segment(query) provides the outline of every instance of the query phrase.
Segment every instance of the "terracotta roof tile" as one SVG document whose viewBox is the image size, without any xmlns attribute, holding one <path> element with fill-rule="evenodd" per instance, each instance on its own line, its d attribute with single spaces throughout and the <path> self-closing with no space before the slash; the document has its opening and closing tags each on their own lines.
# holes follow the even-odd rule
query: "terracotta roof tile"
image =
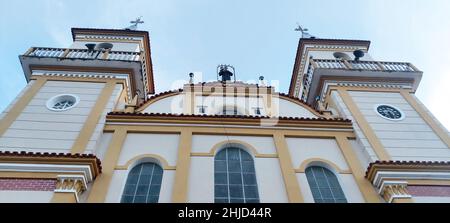
<svg viewBox="0 0 450 223">
<path fill-rule="evenodd" d="M 394 160 L 385 161 L 377 160 L 377 161 L 370 163 L 366 171 L 366 177 L 368 177 L 368 175 L 371 169 L 375 166 L 400 166 L 398 167 L 405 166 L 424 167 L 436 166 L 440 166 L 442 167 L 446 166 L 450 167 L 450 161 L 392 161 Z"/>
<path fill-rule="evenodd" d="M 146 100 L 140 103 L 137 109 L 141 108 L 144 105 L 148 102 L 162 96 L 173 93 L 178 93 L 183 92 L 183 89 L 179 89 L 166 91 L 153 95 Z M 278 93 L 279 96 L 286 97 L 294 100 L 306 106 L 319 113 L 319 114 L 323 114 L 323 112 L 319 111 L 316 109 L 311 105 L 297 97 L 292 96 L 288 94 L 282 93 Z M 214 82 L 208 82 L 211 83 L 216 83 Z M 270 86 L 267 87 L 270 88 Z M 195 84 L 190 84 L 193 85 Z"/>
<path fill-rule="evenodd" d="M 100 173 L 101 173 L 102 168 L 100 159 L 93 154 L 81 154 L 77 153 L 73 154 L 69 153 L 51 153 L 45 152 L 41 153 L 41 152 L 12 151 L 0 151 L 0 157 L 12 156 L 17 157 L 29 157 L 50 158 L 65 158 L 86 159 L 94 159 L 96 160 L 96 164 L 98 168 Z"/>
<path fill-rule="evenodd" d="M 168 94 L 175 93 L 183 92 L 183 89 L 179 88 L 181 89 L 173 90 L 166 91 L 153 95 L 146 100 L 140 103 L 137 109 L 138 109 L 148 102 L 149 101 L 153 100 L 157 98 Z"/>
<path fill-rule="evenodd" d="M 118 112 L 111 112 L 107 114 L 110 115 L 122 115 L 131 116 L 154 117 L 194 117 L 217 118 L 230 118 L 253 119 L 267 119 L 276 118 L 282 120 L 292 120 L 315 121 L 336 121 L 340 122 L 351 123 L 351 120 L 347 119 L 337 118 L 332 119 L 330 118 L 318 118 L 296 117 L 275 117 L 263 116 L 241 115 L 208 115 L 204 114 L 200 115 L 194 114 L 181 114 L 159 113 L 140 113 Z"/>
</svg>

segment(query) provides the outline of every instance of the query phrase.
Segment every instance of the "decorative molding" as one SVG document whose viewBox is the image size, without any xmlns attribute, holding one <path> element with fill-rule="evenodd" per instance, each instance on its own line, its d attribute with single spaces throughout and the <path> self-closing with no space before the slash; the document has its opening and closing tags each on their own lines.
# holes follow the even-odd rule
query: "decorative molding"
<svg viewBox="0 0 450 223">
<path fill-rule="evenodd" d="M 79 196 L 87 189 L 87 185 L 86 178 L 82 175 L 58 175 L 57 178 L 56 188 L 54 192 L 57 193 L 74 193 L 77 202 L 79 202 Z"/>
<path fill-rule="evenodd" d="M 320 98 L 323 103 L 326 99 L 325 98 L 329 95 L 328 92 L 334 87 L 348 87 L 353 88 L 351 87 L 362 88 L 367 88 L 367 90 L 372 90 L 373 88 L 377 89 L 399 89 L 397 90 L 406 89 L 412 89 L 413 87 L 408 83 L 392 83 L 388 84 L 385 82 L 379 82 L 373 81 L 375 82 L 367 81 L 369 82 L 359 81 L 341 81 L 337 82 L 334 80 L 325 80 L 324 83 L 324 87 L 321 88 L 320 97 Z"/>
<path fill-rule="evenodd" d="M 82 72 L 60 71 L 53 71 L 37 70 L 33 70 L 32 72 L 32 76 L 52 77 L 56 77 L 61 78 L 59 77 L 68 78 L 87 78 L 100 79 L 104 79 L 104 82 L 107 82 L 112 79 L 117 79 L 122 80 L 125 82 L 125 86 L 127 94 L 127 100 L 132 100 L 130 99 L 134 96 L 132 93 L 131 82 L 129 74 L 123 73 L 124 74 L 116 73 L 109 73 L 87 72 Z"/>
<path fill-rule="evenodd" d="M 419 182 L 423 185 L 447 185 L 450 181 L 450 163 L 442 162 L 415 162 L 385 161 L 378 161 L 370 164 L 366 173 L 367 180 L 371 182 L 374 187 L 378 189 L 379 194 L 382 195 L 385 200 L 390 203 L 403 202 L 412 202 L 411 196 L 406 189 L 408 184 L 413 184 Z M 396 200 L 394 199 L 401 199 L 402 200 Z"/>
<path fill-rule="evenodd" d="M 149 161 L 153 162 L 161 166 L 163 170 L 175 170 L 177 166 L 170 166 L 165 158 L 161 156 L 154 154 L 143 154 L 136 156 L 127 161 L 124 165 L 117 165 L 114 170 L 127 170 L 132 168 L 129 168 L 133 165 L 134 166 L 144 162 Z"/>
<path fill-rule="evenodd" d="M 54 173 L 71 174 L 75 174 L 82 175 L 89 182 L 93 181 L 94 179 L 90 165 L 72 165 L 50 164 L 38 164 L 16 163 L 0 163 L 0 172 L 23 172 L 46 173 Z"/>
<path fill-rule="evenodd" d="M 412 197 L 407 190 L 407 182 L 405 181 L 384 181 L 380 187 L 379 190 L 379 194 L 389 203 L 393 203 L 394 199 L 399 199 L 410 198 Z"/>
<path fill-rule="evenodd" d="M 82 175 L 86 178 L 87 182 L 93 181 L 101 172 L 102 167 L 99 159 L 93 155 L 89 154 L 68 154 L 44 153 L 10 152 L 0 152 L 0 172 L 17 173 L 49 173 L 72 174 Z"/>
<path fill-rule="evenodd" d="M 339 174 L 352 174 L 352 171 L 349 169 L 342 169 L 334 163 L 328 160 L 327 160 L 320 158 L 310 158 L 303 161 L 302 162 L 299 167 L 300 168 L 295 169 L 295 172 L 298 173 L 305 173 L 305 171 L 308 167 L 317 165 L 322 166 L 323 166 L 328 169 L 332 169 L 330 170 L 333 171 Z"/>
</svg>

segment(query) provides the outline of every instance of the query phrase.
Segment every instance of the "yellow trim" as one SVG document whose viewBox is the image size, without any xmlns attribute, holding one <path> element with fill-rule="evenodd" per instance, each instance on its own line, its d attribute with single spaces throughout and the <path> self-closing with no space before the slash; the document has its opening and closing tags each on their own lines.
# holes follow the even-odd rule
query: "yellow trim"
<svg viewBox="0 0 450 223">
<path fill-rule="evenodd" d="M 5 116 L 1 119 L 0 120 L 0 136 L 2 136 L 13 123 L 26 107 L 38 92 L 44 85 L 46 83 L 46 79 L 37 79 L 26 91 L 11 108 Z"/>
<path fill-rule="evenodd" d="M 227 125 L 233 125 L 238 128 L 241 126 L 251 126 L 255 129 L 260 129 L 260 126 L 277 128 L 277 130 L 283 130 L 279 127 L 309 128 L 324 129 L 324 131 L 331 129 L 335 129 L 353 131 L 353 128 L 350 122 L 345 122 L 319 121 L 297 120 L 286 120 L 274 118 L 270 119 L 244 119 L 229 117 L 222 118 L 212 117 L 205 117 L 199 116 L 189 117 L 163 116 L 165 115 L 142 117 L 138 116 L 116 115 L 112 114 L 107 116 L 107 122 L 111 124 L 118 123 L 128 123 L 132 125 L 136 123 L 145 124 L 157 123 L 176 124 L 198 125 L 203 124 L 220 126 Z M 300 131 L 304 129 L 296 129 Z"/>
<path fill-rule="evenodd" d="M 400 92 L 400 89 L 398 88 L 387 88 L 381 87 L 377 88 L 369 87 L 365 87 L 347 86 L 331 86 L 328 88 L 327 95 L 330 95 L 331 91 L 340 89 L 348 91 L 361 91 L 368 92 L 366 91 L 375 92 L 396 92 L 396 93 Z M 408 90 L 404 90 L 404 91 L 413 93 L 412 92 L 414 91 L 412 89 Z"/>
<path fill-rule="evenodd" d="M 1 171 L 0 174 L 0 178 L 19 178 L 38 179 L 55 179 L 56 181 L 57 175 L 59 175 L 62 173 L 50 172 L 45 173 L 41 172 L 21 172 L 5 171 Z"/>
<path fill-rule="evenodd" d="M 102 172 L 97 178 L 93 184 L 87 201 L 90 203 L 100 203 L 104 202 L 111 180 L 116 165 L 124 142 L 127 136 L 127 132 L 126 128 L 117 128 L 114 132 L 106 153 L 102 165 L 103 165 Z"/>
<path fill-rule="evenodd" d="M 126 85 L 126 81 L 122 79 L 108 78 L 85 77 L 81 77 L 63 76 L 55 76 L 37 75 L 32 75 L 29 80 L 33 80 L 44 79 L 48 81 L 55 81 L 74 82 L 83 82 L 102 83 L 106 83 L 110 81 L 114 81 L 118 84 L 122 84 Z"/>
<path fill-rule="evenodd" d="M 278 133 L 274 133 L 273 136 L 274 141 L 279 157 L 280 166 L 282 173 L 287 193 L 289 203 L 303 203 L 303 199 L 300 188 L 292 162 L 291 158 L 285 138 L 284 134 Z"/>
<path fill-rule="evenodd" d="M 365 199 L 366 202 L 375 203 L 380 203 L 380 197 L 370 182 L 365 177 L 365 173 L 363 168 L 360 163 L 358 158 L 351 147 L 351 145 L 347 138 L 342 136 L 336 136 L 336 141 L 346 161 L 352 172 L 356 182 Z"/>
<path fill-rule="evenodd" d="M 117 129 L 126 128 L 128 132 L 137 133 L 166 133 L 179 134 L 179 131 L 189 129 L 193 134 L 204 135 L 221 135 L 225 134 L 231 136 L 229 135 L 248 136 L 267 136 L 271 137 L 273 134 L 278 133 L 285 135 L 287 137 L 302 137 L 333 138 L 336 136 L 344 136 L 350 138 L 354 138 L 356 137 L 353 132 L 345 131 L 325 131 L 303 130 L 275 129 L 248 128 L 228 127 L 225 130 L 223 127 L 199 126 L 154 126 L 150 125 L 146 126 L 138 125 L 133 125 L 131 122 L 130 125 L 120 125 L 106 124 L 104 128 L 104 132 L 112 132 Z"/>
<path fill-rule="evenodd" d="M 340 168 L 334 163 L 328 160 L 327 160 L 320 158 L 311 158 L 303 161 L 299 167 L 300 168 L 295 169 L 295 172 L 298 173 L 304 173 L 306 169 L 307 168 L 309 167 L 311 163 L 316 162 L 324 163 L 324 164 L 328 165 L 338 173 L 341 174 L 352 174 L 352 171 L 350 170 L 343 170 Z"/>
<path fill-rule="evenodd" d="M 152 158 L 157 160 L 159 165 L 165 170 L 174 170 L 177 168 L 174 166 L 170 166 L 168 163 L 166 159 L 165 159 L 161 156 L 154 154 L 143 154 L 134 157 L 131 159 L 127 161 L 125 165 L 118 165 L 113 169 L 118 170 L 128 170 L 132 164 L 136 163 L 136 162 L 145 158 Z"/>
<path fill-rule="evenodd" d="M 385 149 L 368 122 L 366 120 L 349 94 L 348 91 L 340 88 L 337 89 L 339 94 L 359 126 L 361 130 L 364 134 L 371 145 L 379 160 L 391 160 L 390 156 Z"/>
<path fill-rule="evenodd" d="M 84 153 L 87 146 L 91 137 L 94 132 L 96 127 L 109 100 L 112 95 L 116 85 L 116 82 L 113 80 L 109 80 L 105 85 L 100 94 L 96 102 L 82 128 L 80 132 L 71 149 L 71 153 L 75 154 L 76 153 Z"/>
<path fill-rule="evenodd" d="M 410 198 L 393 198 L 391 203 L 415 203 L 412 198 L 413 197 L 408 197 Z"/>
<path fill-rule="evenodd" d="M 207 153 L 201 152 L 196 152 L 194 153 L 190 153 L 191 157 L 213 157 L 216 156 L 212 153 L 206 152 Z M 278 158 L 278 154 L 258 154 L 253 157 L 257 158 Z"/>
<path fill-rule="evenodd" d="M 75 195 L 75 193 L 71 192 L 54 192 L 53 196 L 51 200 L 51 203 L 77 203 Z"/>
<path fill-rule="evenodd" d="M 240 91 L 240 90 L 229 92 L 213 92 L 215 93 L 198 92 L 202 90 L 197 87 L 193 86 L 186 86 L 182 92 L 172 92 L 164 95 L 158 96 L 146 102 L 137 109 L 138 112 L 145 110 L 149 106 L 154 103 L 162 99 L 182 94 L 184 95 L 183 106 L 183 112 L 186 114 L 195 114 L 196 102 L 196 96 L 213 96 L 220 97 L 218 96 L 237 97 L 250 97 L 250 96 L 258 98 L 258 96 L 262 96 L 264 109 L 269 116 L 273 114 L 277 114 L 275 109 L 279 109 L 273 106 L 272 100 L 274 97 L 278 100 L 286 100 L 299 106 L 305 109 L 310 112 L 314 115 L 321 118 L 325 117 L 325 116 L 312 108 L 296 100 L 284 95 L 274 94 L 270 91 L 262 92 L 262 90 L 257 90 L 262 93 L 251 93 L 244 90 Z M 250 114 L 249 110 L 246 108 L 245 114 Z"/>
<path fill-rule="evenodd" d="M 187 199 L 189 179 L 190 163 L 190 155 L 192 144 L 192 132 L 188 130 L 181 130 L 179 141 L 178 150 L 177 165 L 173 187 L 172 196 L 172 202 L 177 203 L 186 203 Z"/>
<path fill-rule="evenodd" d="M 450 137 L 447 132 L 447 130 L 443 129 L 426 111 L 417 101 L 416 99 L 412 97 L 408 91 L 402 90 L 401 89 L 400 93 L 404 98 L 416 111 L 422 118 L 432 129 L 449 148 L 450 148 Z"/>
<path fill-rule="evenodd" d="M 243 146 L 247 152 L 248 152 L 256 158 L 278 158 L 278 154 L 259 154 L 255 147 L 248 143 L 240 140 L 225 140 L 215 144 L 209 152 L 205 153 L 200 152 L 192 153 L 191 152 L 191 156 L 199 156 L 214 157 L 217 152 L 224 147 L 229 144 L 239 144 Z"/>
</svg>

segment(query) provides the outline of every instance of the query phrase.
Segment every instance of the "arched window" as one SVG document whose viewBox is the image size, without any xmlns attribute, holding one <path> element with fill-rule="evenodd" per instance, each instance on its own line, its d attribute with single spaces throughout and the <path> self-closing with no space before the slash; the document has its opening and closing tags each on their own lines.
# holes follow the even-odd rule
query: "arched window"
<svg viewBox="0 0 450 223">
<path fill-rule="evenodd" d="M 329 170 L 323 167 L 319 166 L 310 166 L 305 171 L 310 188 L 316 203 L 347 203 L 347 201 L 336 176 Z"/>
<path fill-rule="evenodd" d="M 236 106 L 223 106 L 221 111 L 218 112 L 219 115 L 243 115 Z"/>
<path fill-rule="evenodd" d="M 154 163 L 141 163 L 133 168 L 128 175 L 124 191 L 122 196 L 121 203 L 156 203 L 158 202 L 163 172 L 162 168 L 158 165 Z"/>
<path fill-rule="evenodd" d="M 215 157 L 214 175 L 215 187 L 214 197 L 216 203 L 259 203 L 259 196 L 257 184 L 253 159 L 251 155 L 244 150 L 234 147 L 228 147 L 217 153 Z"/>
</svg>

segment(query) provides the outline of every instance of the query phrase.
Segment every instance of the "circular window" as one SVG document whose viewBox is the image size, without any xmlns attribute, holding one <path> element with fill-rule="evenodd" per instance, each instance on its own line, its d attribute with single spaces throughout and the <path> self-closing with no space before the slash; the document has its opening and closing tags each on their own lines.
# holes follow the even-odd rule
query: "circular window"
<svg viewBox="0 0 450 223">
<path fill-rule="evenodd" d="M 48 100 L 46 105 L 49 110 L 56 111 L 64 111 L 70 109 L 78 104 L 79 100 L 79 99 L 76 95 L 68 94 L 62 94 L 64 95 L 59 95 L 55 96 Z"/>
<path fill-rule="evenodd" d="M 395 121 L 401 120 L 405 117 L 404 116 L 403 112 L 399 109 L 391 105 L 382 104 L 380 105 L 376 105 L 375 108 L 376 113 L 380 115 L 382 117 L 389 120 L 397 120 Z"/>
</svg>

